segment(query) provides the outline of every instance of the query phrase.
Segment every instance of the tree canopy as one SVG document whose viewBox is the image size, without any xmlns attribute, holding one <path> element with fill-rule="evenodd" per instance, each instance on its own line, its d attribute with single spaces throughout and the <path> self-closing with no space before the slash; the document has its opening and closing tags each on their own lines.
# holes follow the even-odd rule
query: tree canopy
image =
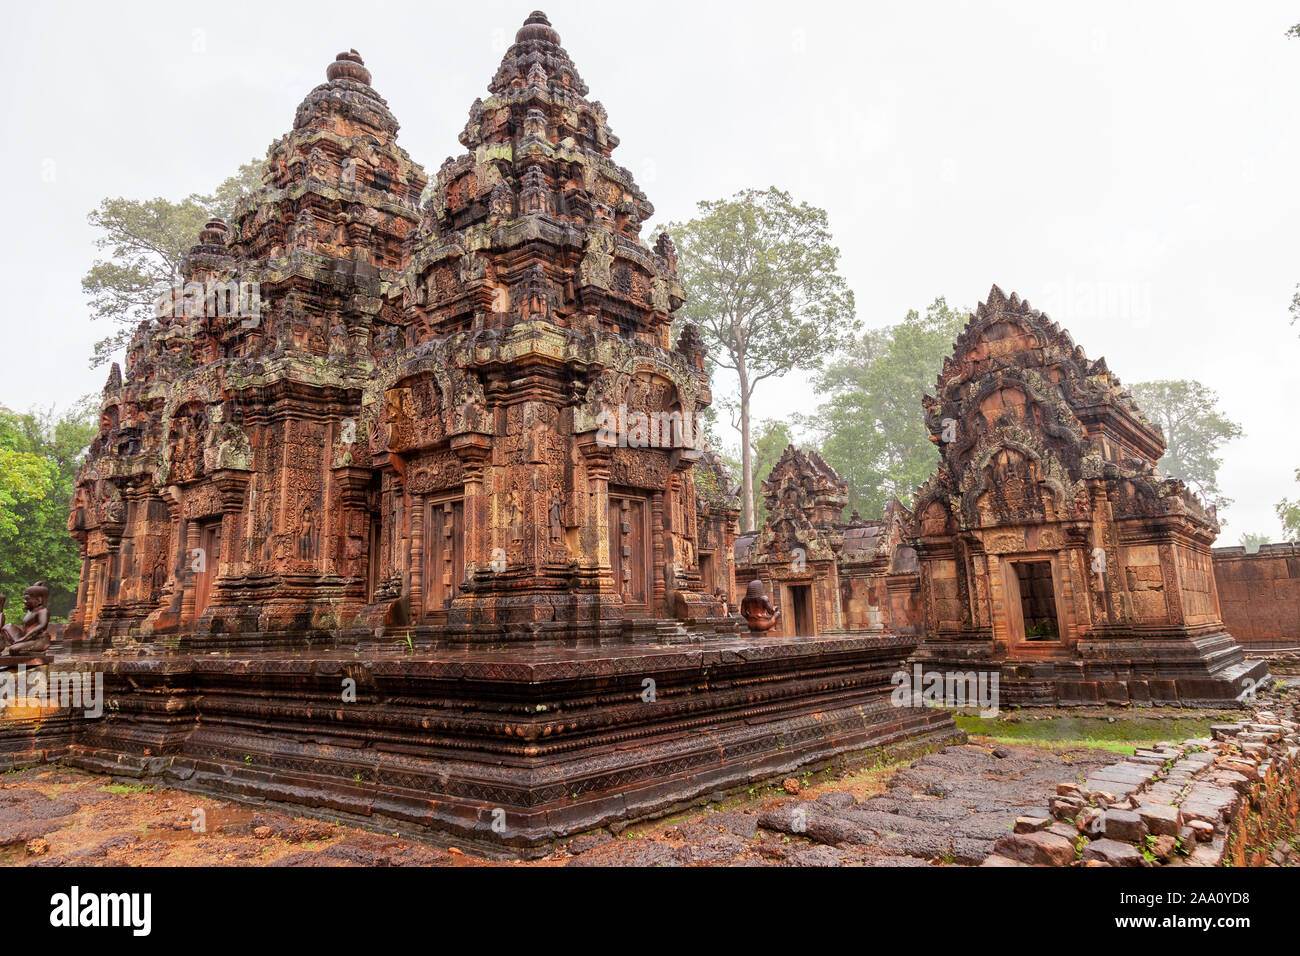
<svg viewBox="0 0 1300 956">
<path fill-rule="evenodd" d="M 1218 472 L 1223 460 L 1217 453 L 1222 446 L 1244 434 L 1240 425 L 1227 418 L 1218 408 L 1218 393 L 1195 380 L 1160 380 L 1132 385 L 1131 391 L 1137 403 L 1150 421 L 1161 426 L 1168 447 L 1158 466 L 1162 474 L 1181 479 L 1196 487 L 1207 500 L 1221 510 L 1233 501 L 1223 495 L 1217 483 Z"/>
<path fill-rule="evenodd" d="M 729 199 L 699 202 L 697 218 L 667 226 L 677 244 L 679 270 L 688 298 L 678 317 L 698 325 L 712 362 L 737 374 L 741 441 L 743 522 L 747 531 L 755 526 L 753 447 L 750 404 L 760 382 L 795 370 L 818 370 L 826 357 L 850 339 L 856 327 L 853 294 L 837 271 L 839 250 L 833 243 L 825 210 L 794 200 L 787 191 L 746 189 Z"/>
<path fill-rule="evenodd" d="M 53 615 L 66 615 L 74 602 L 80 571 L 79 552 L 66 527 L 74 488 L 75 473 L 96 430 L 93 417 L 84 406 L 58 416 L 52 411 L 19 413 L 0 411 L 0 593 L 7 595 L 12 605 L 24 589 L 40 579 L 51 587 L 50 608 Z"/>
<path fill-rule="evenodd" d="M 139 322 L 153 317 L 154 301 L 179 278 L 182 259 L 195 242 L 204 223 L 214 216 L 230 219 L 239 200 L 260 186 L 264 162 L 252 159 L 208 195 L 193 194 L 176 203 L 161 197 L 146 200 L 106 197 L 87 218 L 100 233 L 95 245 L 106 256 L 96 259 L 81 281 L 83 291 L 89 298 L 92 318 L 108 320 L 118 326 L 113 333 L 96 343 L 91 360 L 92 368 L 107 363 L 113 354 L 125 345 Z"/>
<path fill-rule="evenodd" d="M 915 489 L 931 475 L 940 460 L 924 422 L 923 396 L 934 388 L 936 377 L 967 317 L 939 297 L 922 313 L 912 309 L 899 324 L 866 331 L 852 342 L 844 356 L 828 365 L 818 381 L 818 389 L 830 396 L 806 422 L 819 436 L 821 454 L 846 481 L 849 493 L 848 508 L 869 517 L 880 515 L 893 496 L 908 504 Z"/>
</svg>

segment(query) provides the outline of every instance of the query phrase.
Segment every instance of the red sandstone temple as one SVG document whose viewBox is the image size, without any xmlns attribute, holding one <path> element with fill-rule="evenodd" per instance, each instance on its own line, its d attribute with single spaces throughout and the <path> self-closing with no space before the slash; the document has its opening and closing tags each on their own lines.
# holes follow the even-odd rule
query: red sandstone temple
<svg viewBox="0 0 1300 956">
<path fill-rule="evenodd" d="M 101 717 L 66 712 L 34 724 L 0 727 L 0 750 L 204 792 L 294 804 L 301 810 L 536 856 L 567 835 L 792 772 L 960 738 L 946 712 L 892 701 L 893 678 L 914 661 L 933 671 L 1000 670 L 1004 702 L 1226 702 L 1268 679 L 1223 629 L 1209 551 L 1218 523 L 1180 484 L 1154 471 L 1165 444 L 1102 361 L 1091 362 L 1056 324 L 995 288 L 962 334 L 925 409 L 943 461 L 910 512 L 895 501 L 880 520 L 842 519 L 846 486 L 818 455 L 789 448 L 764 484 L 768 524 L 736 540 L 737 501 L 719 461 L 702 447 L 695 418 L 711 401 L 703 347 L 692 326 L 669 332 L 683 295 L 670 239 L 640 240 L 652 205 L 612 155 L 618 141 L 544 14 L 526 20 L 459 137 L 465 153 L 444 163 L 432 185 L 396 142 L 397 124 L 356 51 L 341 54 L 298 108 L 292 130 L 270 147 L 263 187 L 240 204 L 233 222 L 209 221 L 185 262 L 183 282 L 138 331 L 104 391 L 100 429 L 79 479 L 69 526 L 84 554 L 77 606 L 53 667 L 103 672 L 110 705 Z M 755 581 L 784 612 L 775 631 L 750 635 L 733 612 L 739 588 Z"/>
<path fill-rule="evenodd" d="M 530 16 L 459 137 L 467 152 L 444 163 L 422 210 L 425 174 L 396 143 L 398 125 L 355 51 L 342 54 L 299 107 L 291 131 L 270 147 L 264 187 L 241 203 L 232 225 L 210 221 L 184 264 L 185 285 L 208 295 L 167 304 L 129 343 L 124 377 L 115 366 L 104 393 L 101 430 L 79 481 L 70 527 L 85 556 L 71 634 L 99 644 L 183 635 L 187 643 L 215 635 L 264 635 L 261 644 L 304 632 L 411 625 L 472 641 L 621 633 L 633 621 L 719 619 L 715 590 L 731 593 L 734 508 L 724 488 L 709 501 L 697 493 L 694 471 L 702 450 L 691 425 L 711 400 L 700 340 L 689 325 L 670 346 L 671 313 L 683 302 L 674 249 L 666 234 L 647 248 L 639 231 L 654 209 L 628 172 L 610 159 L 618 140 L 544 16 Z M 601 426 L 638 417 L 665 426 L 651 448 Z M 212 289 L 257 288 L 259 314 L 231 313 Z"/>
<path fill-rule="evenodd" d="M 925 404 L 928 426 L 942 457 L 939 469 L 916 494 L 912 513 L 893 502 L 883 521 L 840 523 L 846 486 L 818 455 L 788 449 L 763 486 L 770 517 L 761 531 L 738 539 L 738 582 L 759 579 L 783 603 L 786 633 L 814 634 L 880 629 L 925 637 L 913 660 L 943 673 L 998 669 L 1005 703 L 1223 703 L 1250 694 L 1269 678 L 1264 661 L 1249 660 L 1223 624 L 1210 546 L 1220 530 L 1215 516 L 1179 480 L 1161 477 L 1155 469 L 1166 444 L 1103 360 L 1091 361 L 1062 328 L 1013 294 L 1009 299 L 995 286 L 964 329 Z"/>
<path fill-rule="evenodd" d="M 546 854 L 560 837 L 794 772 L 960 739 L 948 714 L 892 704 L 890 681 L 918 640 L 890 633 L 753 637 L 734 613 L 736 499 L 719 461 L 700 445 L 696 415 L 711 402 L 702 342 L 689 324 L 669 337 L 683 294 L 669 237 L 639 238 L 652 205 L 612 154 L 619 141 L 544 14 L 532 13 L 519 31 L 459 138 L 465 152 L 444 162 L 432 186 L 396 141 L 398 125 L 355 51 L 340 54 L 269 152 L 264 186 L 240 204 L 231 224 L 209 221 L 184 264 L 184 282 L 137 333 L 104 390 L 100 431 L 79 479 L 70 526 L 84 553 L 78 601 L 55 667 L 103 672 L 109 705 L 101 718 L 68 713 L 20 729 L 0 727 L 0 749 L 203 792 L 294 804 L 299 811 L 527 855 Z"/>
</svg>

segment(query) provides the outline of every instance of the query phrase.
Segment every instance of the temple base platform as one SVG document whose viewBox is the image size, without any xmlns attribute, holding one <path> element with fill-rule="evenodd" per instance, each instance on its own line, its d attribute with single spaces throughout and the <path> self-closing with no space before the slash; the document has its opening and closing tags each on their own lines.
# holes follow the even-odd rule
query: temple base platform
<svg viewBox="0 0 1300 956">
<path fill-rule="evenodd" d="M 999 676 L 1000 705 L 1012 706 L 1139 705 L 1225 708 L 1244 705 L 1272 681 L 1266 661 L 1246 657 L 1240 645 L 1228 634 L 1219 632 L 1188 636 L 1171 634 L 1163 637 L 1110 637 L 1079 642 L 1070 655 L 1010 659 L 991 642 L 963 641 L 928 641 L 920 646 L 910 662 L 921 666 L 925 674 L 936 672 L 949 675 L 971 672 L 996 672 Z"/>
<path fill-rule="evenodd" d="M 891 681 L 917 639 L 885 634 L 791 638 L 721 637 L 499 646 L 335 646 L 304 651 L 88 652 L 59 658 L 53 667 L 104 673 L 104 716 L 84 719 L 47 754 L 76 768 L 253 803 L 270 802 L 294 812 L 507 856 L 542 857 L 570 834 L 645 818 L 801 771 L 873 761 L 884 753 L 919 752 L 965 739 L 943 710 L 895 706 Z M 42 753 L 40 740 L 28 737 L 8 748 L 0 724 L 0 751 Z"/>
</svg>

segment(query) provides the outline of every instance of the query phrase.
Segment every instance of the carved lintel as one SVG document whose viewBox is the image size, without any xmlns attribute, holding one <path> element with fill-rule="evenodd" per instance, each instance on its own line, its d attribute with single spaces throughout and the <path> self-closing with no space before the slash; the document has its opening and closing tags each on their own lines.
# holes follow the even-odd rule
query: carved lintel
<svg viewBox="0 0 1300 956">
<path fill-rule="evenodd" d="M 364 508 L 372 476 L 371 469 L 353 467 L 335 468 L 333 472 L 340 495 L 340 504 L 345 508 Z"/>
<path fill-rule="evenodd" d="M 229 514 L 238 512 L 243 506 L 244 495 L 252 475 L 248 471 L 224 469 L 213 473 L 211 477 L 218 491 L 222 513 Z"/>
<path fill-rule="evenodd" d="M 475 432 L 467 432 L 452 437 L 450 444 L 451 450 L 464 462 L 468 465 L 482 465 L 490 458 L 492 446 L 492 436 Z"/>
</svg>

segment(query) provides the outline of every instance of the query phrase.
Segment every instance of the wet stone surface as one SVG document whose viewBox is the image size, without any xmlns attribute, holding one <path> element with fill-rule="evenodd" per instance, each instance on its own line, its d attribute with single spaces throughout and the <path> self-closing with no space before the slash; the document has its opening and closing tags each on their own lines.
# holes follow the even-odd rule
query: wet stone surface
<svg viewBox="0 0 1300 956">
<path fill-rule="evenodd" d="M 56 767 L 36 768 L 0 777 L 0 858 L 6 865 L 408 866 L 784 866 L 788 867 L 978 865 L 992 854 L 994 841 L 1014 831 L 1018 817 L 1044 818 L 1060 779 L 1083 779 L 1115 758 L 1105 750 L 998 746 L 969 745 L 947 748 L 907 764 L 850 773 L 838 779 L 802 782 L 796 797 L 779 787 L 725 800 L 659 821 L 631 825 L 616 836 L 605 829 L 577 836 L 544 859 L 527 862 L 482 859 L 472 851 L 429 846 L 394 834 L 370 833 L 329 821 L 299 818 L 279 811 L 243 806 L 180 791 L 136 786 Z"/>
</svg>

